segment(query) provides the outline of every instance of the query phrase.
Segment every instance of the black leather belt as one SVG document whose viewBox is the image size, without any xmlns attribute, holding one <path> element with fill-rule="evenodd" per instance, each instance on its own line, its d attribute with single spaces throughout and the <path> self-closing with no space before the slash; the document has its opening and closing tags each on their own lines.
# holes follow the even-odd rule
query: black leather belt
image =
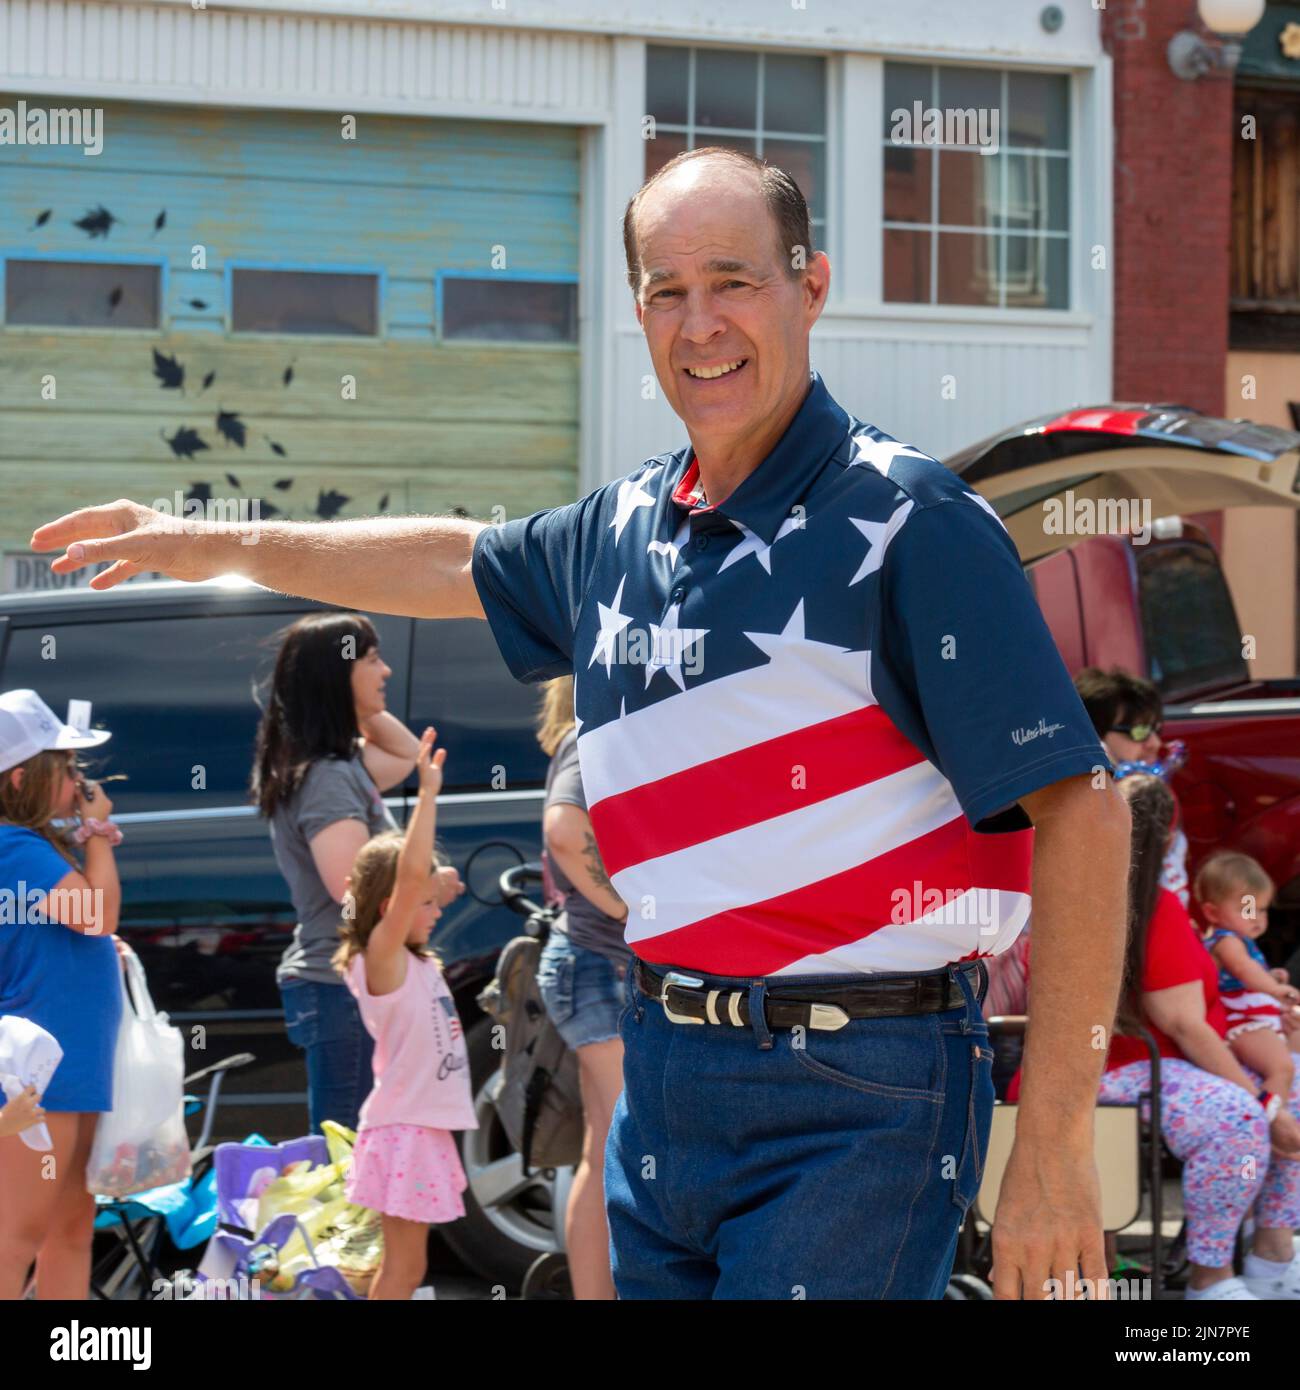
<svg viewBox="0 0 1300 1390">
<path fill-rule="evenodd" d="M 769 1028 L 804 1027 L 819 1030 L 837 1030 L 853 1019 L 913 1015 L 947 1011 L 965 1006 L 966 996 L 953 976 L 946 974 L 795 986 L 770 985 L 766 993 L 766 1020 Z M 663 1006 L 665 1014 L 674 1023 L 750 1026 L 749 985 L 732 988 L 709 987 L 702 978 L 681 970 L 661 970 L 638 960 L 636 982 L 645 995 Z M 978 998 L 982 967 L 973 963 L 961 967 Z"/>
</svg>

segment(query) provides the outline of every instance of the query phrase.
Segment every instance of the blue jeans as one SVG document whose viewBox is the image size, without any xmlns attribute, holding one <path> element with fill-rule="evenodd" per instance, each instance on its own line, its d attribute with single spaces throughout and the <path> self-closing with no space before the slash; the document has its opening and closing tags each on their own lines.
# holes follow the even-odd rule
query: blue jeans
<svg viewBox="0 0 1300 1390">
<path fill-rule="evenodd" d="M 292 981 L 280 984 L 288 1039 L 305 1052 L 308 1077 L 309 1132 L 316 1133 L 326 1118 L 352 1129 L 356 1129 L 360 1109 L 373 1086 L 372 1062 L 373 1042 L 363 1023 L 355 999 L 344 984 L 331 985 L 310 981 Z"/>
<path fill-rule="evenodd" d="M 951 1272 L 960 1225 L 978 1189 L 987 1150 L 994 1099 L 989 1039 L 976 988 L 964 971 L 948 969 L 960 981 L 965 1005 L 942 1013 L 851 1021 L 837 1031 L 768 1029 L 757 1001 L 766 988 L 795 986 L 828 976 L 754 980 L 703 976 L 706 986 L 747 990 L 753 1023 L 747 1027 L 675 1024 L 640 989 L 630 968 L 619 1032 L 625 1046 L 625 1088 L 612 1119 L 604 1175 L 615 1285 L 622 1299 L 941 1299 Z"/>
<path fill-rule="evenodd" d="M 595 950 L 573 942 L 566 933 L 552 929 L 538 962 L 537 977 L 539 991 L 548 1014 L 566 1045 L 575 1050 L 588 1045 L 612 1040 L 618 1036 L 619 1017 L 623 1006 L 623 979 L 612 961 Z"/>
</svg>

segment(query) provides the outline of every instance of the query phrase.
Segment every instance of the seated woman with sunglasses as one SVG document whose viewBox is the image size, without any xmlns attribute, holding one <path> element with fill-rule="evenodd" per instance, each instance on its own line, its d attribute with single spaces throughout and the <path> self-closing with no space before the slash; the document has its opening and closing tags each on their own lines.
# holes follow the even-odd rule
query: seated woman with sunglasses
<svg viewBox="0 0 1300 1390">
<path fill-rule="evenodd" d="M 1081 670 L 1075 677 L 1075 687 L 1113 763 L 1142 763 L 1154 771 L 1162 750 L 1163 709 L 1160 694 L 1153 683 L 1116 667 L 1107 672 L 1094 666 Z M 1188 845 L 1176 799 L 1173 835 L 1163 863 L 1160 885 L 1176 895 L 1185 908 L 1189 903 L 1189 885 L 1186 865 Z"/>
</svg>

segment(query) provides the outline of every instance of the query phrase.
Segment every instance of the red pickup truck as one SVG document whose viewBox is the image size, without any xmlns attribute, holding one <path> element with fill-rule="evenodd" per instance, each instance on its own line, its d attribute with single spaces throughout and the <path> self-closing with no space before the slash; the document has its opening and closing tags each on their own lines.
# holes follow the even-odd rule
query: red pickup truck
<svg viewBox="0 0 1300 1390">
<path fill-rule="evenodd" d="M 1260 861 L 1279 889 L 1263 946 L 1272 963 L 1284 963 L 1300 949 L 1300 678 L 1252 680 L 1235 608 L 1214 547 L 1205 532 L 1182 517 L 1235 505 L 1288 505 L 1300 508 L 1300 433 L 1208 417 L 1181 407 L 1111 405 L 1077 410 L 1027 423 L 948 459 L 948 465 L 993 504 L 1016 541 L 1042 609 L 1071 674 L 1087 665 L 1119 666 L 1153 680 L 1165 700 L 1165 740 L 1185 740 L 1188 758 L 1174 778 L 1189 844 L 1189 871 L 1216 847 L 1239 849 Z M 1289 568 L 1276 576 L 1279 588 L 1297 583 Z"/>
</svg>

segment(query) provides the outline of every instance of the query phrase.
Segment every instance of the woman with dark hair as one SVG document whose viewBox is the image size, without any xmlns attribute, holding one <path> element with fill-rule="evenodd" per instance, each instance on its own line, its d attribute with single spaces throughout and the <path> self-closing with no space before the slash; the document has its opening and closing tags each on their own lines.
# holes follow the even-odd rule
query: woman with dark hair
<svg viewBox="0 0 1300 1390">
<path fill-rule="evenodd" d="M 376 631 L 368 619 L 356 613 L 325 611 L 300 618 L 283 635 L 257 740 L 251 792 L 261 814 L 268 818 L 276 860 L 289 888 L 299 922 L 277 972 L 289 1039 L 306 1053 L 311 1131 L 328 1118 L 355 1129 L 360 1107 L 372 1086 L 372 1043 L 355 1001 L 330 963 L 339 943 L 346 880 L 359 850 L 372 836 L 397 827 L 380 793 L 404 782 L 414 766 L 420 742 L 385 707 L 384 685 L 392 670 L 382 661 Z"/>
<path fill-rule="evenodd" d="M 1162 860 L 1168 845 L 1174 810 L 1173 793 L 1158 776 L 1134 773 L 1117 784 L 1130 806 L 1133 828 L 1126 980 L 1099 1094 L 1100 1103 L 1134 1103 L 1150 1086 L 1151 1066 L 1145 1044 L 1133 1035 L 1140 1024 L 1152 1032 L 1161 1055 L 1161 1129 L 1169 1149 L 1184 1162 L 1182 1181 L 1191 1272 L 1186 1297 L 1194 1300 L 1300 1299 L 1300 1260 L 1293 1259 L 1293 1231 L 1300 1221 L 1300 1128 L 1293 1114 L 1300 1101 L 1300 1084 L 1293 1084 L 1289 1097 L 1263 1091 L 1259 1075 L 1239 1063 L 1226 1043 L 1227 1021 L 1218 988 L 1218 969 L 1176 895 L 1160 885 Z M 1232 1260 L 1237 1231 L 1254 1204 L 1257 1225 L 1241 1278 L 1234 1277 Z"/>
</svg>

